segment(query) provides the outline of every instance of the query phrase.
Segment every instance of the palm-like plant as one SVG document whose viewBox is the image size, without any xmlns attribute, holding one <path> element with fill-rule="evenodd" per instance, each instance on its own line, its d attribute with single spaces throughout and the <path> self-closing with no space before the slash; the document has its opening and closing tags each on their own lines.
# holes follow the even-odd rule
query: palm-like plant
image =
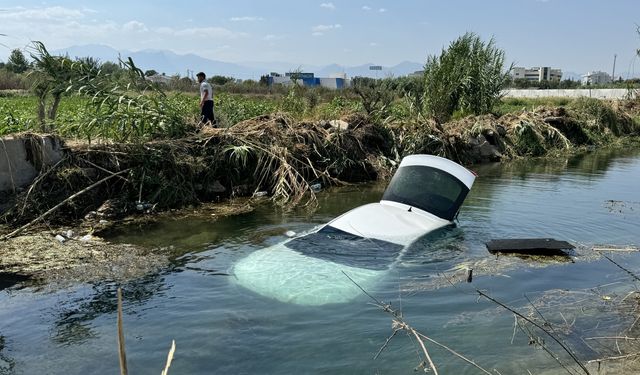
<svg viewBox="0 0 640 375">
<path fill-rule="evenodd" d="M 47 131 L 46 117 L 47 113 L 46 109 L 47 99 L 52 95 L 53 101 L 49 108 L 48 115 L 49 120 L 54 121 L 61 98 L 67 87 L 72 75 L 69 68 L 71 61 L 66 57 L 50 55 L 43 44 L 39 42 L 34 42 L 31 56 L 33 59 L 33 69 L 29 72 L 28 76 L 32 81 L 31 89 L 38 99 L 38 120 L 41 127 L 41 131 Z"/>
<path fill-rule="evenodd" d="M 70 125 L 73 134 L 83 134 L 89 138 L 96 136 L 119 141 L 141 141 L 151 136 L 161 134 L 169 137 L 182 135 L 186 130 L 186 109 L 174 104 L 157 85 L 145 79 L 144 72 L 136 66 L 131 58 L 119 61 L 127 76 L 120 80 L 101 70 L 97 61 L 89 58 L 72 60 L 67 57 L 51 55 L 41 42 L 34 42 L 34 51 L 32 55 L 35 67 L 31 75 L 33 79 L 32 89 L 39 99 L 38 117 L 44 130 L 46 130 L 45 118 L 47 97 L 52 96 L 54 100 L 49 108 L 49 119 L 54 120 L 60 100 L 64 94 L 73 92 L 90 97 L 90 116 L 75 124 Z"/>
</svg>

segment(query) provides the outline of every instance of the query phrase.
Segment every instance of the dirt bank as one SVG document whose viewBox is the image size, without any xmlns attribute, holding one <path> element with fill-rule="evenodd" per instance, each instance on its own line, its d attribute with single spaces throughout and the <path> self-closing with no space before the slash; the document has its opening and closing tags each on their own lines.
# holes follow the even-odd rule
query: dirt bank
<svg viewBox="0 0 640 375">
<path fill-rule="evenodd" d="M 57 235 L 43 233 L 18 237 L 4 241 L 0 247 L 0 290 L 19 282 L 26 282 L 26 285 L 57 284 L 67 284 L 71 282 L 122 281 L 140 277 L 158 270 L 167 263 L 167 258 L 161 251 L 148 249 L 127 245 L 112 244 L 90 235 L 77 236 L 70 232 L 65 231 Z"/>
<path fill-rule="evenodd" d="M 353 118 L 346 122 L 294 122 L 284 116 L 266 116 L 240 123 L 228 129 L 208 129 L 188 138 L 158 141 L 141 144 L 86 144 L 67 142 L 65 159 L 53 168 L 42 171 L 32 185 L 16 194 L 5 197 L 6 208 L 0 217 L 9 227 L 18 227 L 35 219 L 74 194 L 82 193 L 46 216 L 43 221 L 55 221 L 59 224 L 74 224 L 81 220 L 111 220 L 133 214 L 153 212 L 198 205 L 204 202 L 217 202 L 232 197 L 266 195 L 279 204 L 315 204 L 314 184 L 331 185 L 374 180 L 384 176 L 388 168 L 382 156 L 389 155 L 391 142 L 385 128 L 368 123 L 361 118 Z"/>
</svg>

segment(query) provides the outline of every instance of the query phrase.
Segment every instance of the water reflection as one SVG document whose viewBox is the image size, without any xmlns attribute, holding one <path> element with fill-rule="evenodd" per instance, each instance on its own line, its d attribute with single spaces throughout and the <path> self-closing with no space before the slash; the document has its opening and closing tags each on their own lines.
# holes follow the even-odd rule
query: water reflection
<svg viewBox="0 0 640 375">
<path fill-rule="evenodd" d="M 171 243 L 176 257 L 187 253 L 208 250 L 224 242 L 227 246 L 264 245 L 275 236 L 284 236 L 286 231 L 302 232 L 324 223 L 340 214 L 365 203 L 379 201 L 384 189 L 384 184 L 374 184 L 372 185 L 358 185 L 329 189 L 318 195 L 318 209 L 313 211 L 306 208 L 299 208 L 289 211 L 275 207 L 266 201 L 256 202 L 254 211 L 240 215 L 218 218 L 204 217 L 168 219 L 164 221 L 140 225 L 125 226 L 105 235 L 112 241 L 151 247 L 165 247 Z"/>
<path fill-rule="evenodd" d="M 64 346 L 81 344 L 100 336 L 93 331 L 92 321 L 101 316 L 114 314 L 117 309 L 117 301 L 116 292 L 118 287 L 122 287 L 123 301 L 123 310 L 129 314 L 135 314 L 136 310 L 145 305 L 151 298 L 163 296 L 165 291 L 169 288 L 165 283 L 162 274 L 154 274 L 119 285 L 114 283 L 99 283 L 91 285 L 83 296 L 70 300 L 55 308 L 55 318 L 53 324 L 54 328 L 52 338 L 57 343 Z M 88 299 L 85 294 L 90 295 Z"/>
<path fill-rule="evenodd" d="M 0 291 L 5 289 L 10 288 L 18 284 L 24 283 L 30 279 L 28 276 L 12 273 L 0 272 Z"/>
<path fill-rule="evenodd" d="M 600 150 L 596 152 L 589 152 L 568 156 L 551 157 L 540 159 L 535 159 L 525 158 L 503 163 L 492 163 L 473 166 L 472 168 L 478 172 L 481 176 L 506 178 L 507 177 L 516 177 L 522 179 L 526 179 L 532 175 L 537 177 L 544 176 L 556 176 L 565 172 L 569 171 L 574 174 L 584 177 L 588 180 L 595 178 L 601 178 L 614 162 L 620 165 L 629 165 L 635 162 L 638 151 L 634 149 L 612 149 L 610 150 Z"/>
<path fill-rule="evenodd" d="M 15 367 L 15 360 L 10 357 L 5 353 L 6 349 L 6 340 L 4 336 L 0 335 L 0 375 L 6 375 L 13 374 Z"/>
</svg>

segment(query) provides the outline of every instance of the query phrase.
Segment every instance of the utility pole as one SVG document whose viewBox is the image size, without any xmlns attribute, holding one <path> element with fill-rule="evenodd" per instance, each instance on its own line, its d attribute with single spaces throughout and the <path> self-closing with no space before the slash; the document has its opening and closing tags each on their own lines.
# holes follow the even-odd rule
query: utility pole
<svg viewBox="0 0 640 375">
<path fill-rule="evenodd" d="M 613 70 L 612 73 L 612 82 L 615 82 L 615 70 L 616 66 L 617 54 L 614 54 Z"/>
</svg>

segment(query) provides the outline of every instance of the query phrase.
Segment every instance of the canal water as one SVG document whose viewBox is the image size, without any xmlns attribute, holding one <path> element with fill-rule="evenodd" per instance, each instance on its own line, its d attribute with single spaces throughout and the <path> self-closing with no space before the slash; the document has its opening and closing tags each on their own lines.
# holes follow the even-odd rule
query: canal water
<svg viewBox="0 0 640 375">
<path fill-rule="evenodd" d="M 351 302 L 309 306 L 286 303 L 253 293 L 234 282 L 233 265 L 253 252 L 286 240 L 286 231 L 305 232 L 356 206 L 379 200 L 385 186 L 367 185 L 328 190 L 319 194 L 319 209 L 312 213 L 302 210 L 283 212 L 266 204 L 249 213 L 217 220 L 202 218 L 164 221 L 115 233 L 110 240 L 154 247 L 172 247 L 172 264 L 158 273 L 120 285 L 108 282 L 70 286 L 62 289 L 13 288 L 0 291 L 0 374 L 117 374 L 115 289 L 121 285 L 124 293 L 124 321 L 130 374 L 158 374 L 162 370 L 172 339 L 177 347 L 170 374 L 409 374 L 422 362 L 415 340 L 399 332 L 377 359 L 372 359 L 392 332 L 392 320 L 364 294 Z M 491 370 L 496 368 L 501 374 L 564 373 L 557 363 L 520 331 L 514 335 L 514 315 L 475 294 L 476 288 L 523 312 L 530 312 L 531 302 L 546 296 L 550 302 L 559 291 L 581 293 L 588 297 L 571 303 L 584 305 L 571 325 L 577 338 L 607 334 L 606 313 L 589 291 L 607 301 L 634 289 L 633 279 L 609 261 L 582 251 L 598 244 L 640 246 L 640 152 L 601 152 L 576 157 L 476 166 L 479 177 L 460 214 L 456 227 L 441 231 L 412 246 L 369 293 L 380 300 L 391 303 L 413 327 Z M 491 256 L 484 244 L 494 238 L 527 238 L 548 237 L 570 241 L 580 248 L 569 258 L 552 261 Z M 443 350 L 426 343 L 441 374 L 475 374 L 479 371 Z M 474 267 L 473 283 L 441 283 L 445 274 Z M 610 257 L 630 270 L 640 271 L 640 257 L 632 253 L 612 253 Z M 569 343 L 584 361 L 603 354 L 577 341 Z"/>
</svg>

